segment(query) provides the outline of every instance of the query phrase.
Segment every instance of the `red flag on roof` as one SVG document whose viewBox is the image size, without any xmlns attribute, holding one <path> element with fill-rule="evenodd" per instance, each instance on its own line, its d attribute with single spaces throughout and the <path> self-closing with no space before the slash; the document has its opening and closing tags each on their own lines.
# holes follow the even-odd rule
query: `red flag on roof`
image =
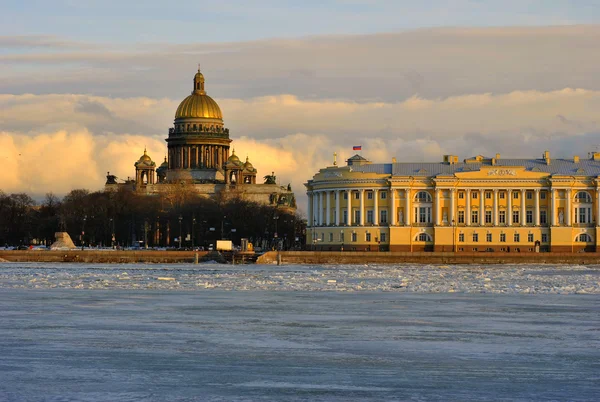
<svg viewBox="0 0 600 402">
<path fill-rule="evenodd" d="M 362 146 L 353 146 L 353 149 L 354 151 L 358 151 L 362 150 Z"/>
</svg>

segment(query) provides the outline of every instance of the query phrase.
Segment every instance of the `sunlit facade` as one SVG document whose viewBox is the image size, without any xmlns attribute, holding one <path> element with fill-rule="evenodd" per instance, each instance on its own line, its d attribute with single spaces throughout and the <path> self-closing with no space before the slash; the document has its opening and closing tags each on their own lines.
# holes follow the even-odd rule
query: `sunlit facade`
<svg viewBox="0 0 600 402">
<path fill-rule="evenodd" d="M 596 251 L 600 206 L 598 201 L 600 178 L 600 153 L 591 153 L 589 158 L 551 159 L 548 151 L 540 159 L 502 159 L 498 153 L 492 158 L 478 156 L 459 162 L 457 156 L 447 154 L 440 163 L 398 163 L 395 159 L 390 163 L 372 163 L 357 154 L 349 159 L 346 166 L 333 165 L 322 169 L 306 184 L 308 199 L 307 246 L 320 250 L 445 251 L 467 252 L 480 251 L 511 252 L 530 252 L 541 251 L 564 252 Z"/>
</svg>

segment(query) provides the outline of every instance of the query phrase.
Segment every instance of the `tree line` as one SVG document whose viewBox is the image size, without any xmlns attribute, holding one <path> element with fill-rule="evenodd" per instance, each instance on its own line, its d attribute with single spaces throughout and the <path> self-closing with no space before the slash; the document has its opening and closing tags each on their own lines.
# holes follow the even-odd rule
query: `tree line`
<svg viewBox="0 0 600 402">
<path fill-rule="evenodd" d="M 83 189 L 73 190 L 61 198 L 49 192 L 39 204 L 26 193 L 6 194 L 0 190 L 0 245 L 16 246 L 34 244 L 52 244 L 56 232 L 68 232 L 77 246 L 108 247 L 116 246 L 127 247 L 135 246 L 188 248 L 193 247 L 207 247 L 218 239 L 229 239 L 240 245 L 240 238 L 246 238 L 256 246 L 270 249 L 276 247 L 283 249 L 300 248 L 304 243 L 305 229 L 301 218 L 291 210 L 244 200 L 238 197 L 226 197 L 206 198 L 180 184 L 172 184 L 173 188 L 154 195 L 139 194 L 127 189 L 93 192 Z"/>
</svg>

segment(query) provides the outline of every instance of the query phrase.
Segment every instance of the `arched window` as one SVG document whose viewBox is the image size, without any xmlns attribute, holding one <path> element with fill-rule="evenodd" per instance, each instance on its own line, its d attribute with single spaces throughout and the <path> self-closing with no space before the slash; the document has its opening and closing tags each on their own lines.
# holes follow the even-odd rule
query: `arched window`
<svg viewBox="0 0 600 402">
<path fill-rule="evenodd" d="M 432 202 L 432 200 L 431 196 L 428 192 L 424 191 L 419 191 L 415 196 L 415 201 L 418 202 Z"/>
<path fill-rule="evenodd" d="M 592 199 L 589 193 L 584 191 L 580 191 L 576 194 L 575 198 L 575 202 L 582 203 L 591 203 L 592 201 Z"/>
<path fill-rule="evenodd" d="M 592 198 L 588 192 L 584 191 L 579 191 L 575 196 L 574 216 L 574 220 L 576 224 L 591 224 L 593 221 L 593 217 Z"/>
<path fill-rule="evenodd" d="M 590 235 L 586 233 L 580 233 L 576 238 L 576 242 L 582 242 L 591 243 L 592 241 L 592 239 Z"/>
<path fill-rule="evenodd" d="M 413 207 L 414 218 L 413 222 L 418 225 L 430 225 L 432 222 L 432 200 L 431 196 L 428 192 L 424 191 L 419 191 L 415 196 L 414 200 L 415 200 Z"/>
<path fill-rule="evenodd" d="M 415 238 L 415 241 L 430 242 L 432 241 L 431 237 L 428 233 L 422 232 L 423 233 L 419 233 Z"/>
</svg>

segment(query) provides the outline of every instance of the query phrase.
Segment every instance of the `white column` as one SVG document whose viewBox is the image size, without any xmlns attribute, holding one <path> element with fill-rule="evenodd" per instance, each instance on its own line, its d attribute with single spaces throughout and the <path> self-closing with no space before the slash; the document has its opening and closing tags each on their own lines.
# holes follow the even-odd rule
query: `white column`
<svg viewBox="0 0 600 402">
<path fill-rule="evenodd" d="M 364 226 L 365 220 L 365 215 L 364 217 L 365 209 L 365 204 L 364 199 L 365 191 L 364 189 L 360 189 L 359 193 L 360 203 L 360 223 L 359 221 L 360 226 Z"/>
<path fill-rule="evenodd" d="M 521 226 L 525 226 L 526 224 L 526 190 L 522 188 L 521 193 L 521 215 L 520 213 Z"/>
<path fill-rule="evenodd" d="M 534 204 L 534 222 L 535 226 L 540 226 L 540 208 L 539 201 L 540 189 L 535 189 L 534 196 L 535 197 Z"/>
<path fill-rule="evenodd" d="M 307 214 L 308 220 L 307 224 L 309 228 L 313 226 L 313 222 L 312 220 L 314 207 L 313 202 L 314 204 L 313 192 L 307 192 L 308 198 L 308 209 Z"/>
<path fill-rule="evenodd" d="M 455 203 L 456 191 L 453 187 L 450 191 L 450 204 L 449 223 L 455 222 L 453 223 L 455 224 L 457 223 L 455 219 Z"/>
<path fill-rule="evenodd" d="M 336 226 L 340 226 L 340 200 L 341 192 L 340 190 L 336 190 L 335 195 L 336 193 L 336 198 L 335 217 L 335 224 Z"/>
<path fill-rule="evenodd" d="M 411 222 L 411 202 L 410 189 L 406 187 L 405 192 L 405 224 L 406 226 L 410 226 Z"/>
<path fill-rule="evenodd" d="M 493 209 L 492 214 L 493 218 L 493 223 L 494 227 L 498 226 L 498 209 L 499 211 L 498 204 L 498 189 L 494 189 L 493 192 Z"/>
<path fill-rule="evenodd" d="M 330 195 L 331 197 L 330 191 L 326 191 L 325 193 L 326 201 L 326 225 L 329 226 L 330 226 L 331 222 L 331 210 Z"/>
<path fill-rule="evenodd" d="M 373 211 L 374 216 L 374 221 L 373 221 L 376 226 L 379 226 L 379 221 L 378 204 L 378 200 L 379 190 L 377 189 L 373 189 L 374 208 L 373 206 L 374 212 Z"/>
<path fill-rule="evenodd" d="M 470 189 L 466 189 L 466 195 L 465 193 L 466 198 L 465 219 L 465 225 L 470 227 L 471 223 L 471 191 Z"/>
<path fill-rule="evenodd" d="M 440 196 L 440 190 L 436 188 L 435 190 L 434 188 L 435 200 L 435 225 L 438 226 L 441 224 L 440 213 L 440 199 L 439 194 Z"/>
<path fill-rule="evenodd" d="M 512 190 L 508 188 L 507 193 L 507 214 L 506 221 L 508 226 L 512 226 Z"/>
<path fill-rule="evenodd" d="M 566 217 L 565 216 L 566 224 L 567 226 L 571 226 L 571 217 L 572 213 L 571 208 L 572 210 L 571 203 L 571 192 L 570 188 L 565 190 L 566 198 L 566 209 L 565 213 Z"/>
<path fill-rule="evenodd" d="M 556 226 L 556 216 L 555 209 L 556 203 L 555 199 L 557 194 L 555 189 L 550 189 L 549 194 L 551 198 L 550 218 L 550 222 L 551 226 Z"/>
<path fill-rule="evenodd" d="M 324 221 L 323 217 L 324 199 L 324 191 L 320 191 L 319 194 L 319 200 L 318 219 L 318 223 L 319 225 L 323 225 Z"/>
<path fill-rule="evenodd" d="M 596 196 L 597 210 L 597 214 L 595 218 L 596 220 L 596 226 L 600 226 L 600 197 L 599 199 L 600 192 L 600 188 L 596 188 Z"/>
<path fill-rule="evenodd" d="M 482 189 L 478 192 L 480 192 L 480 201 L 479 206 L 480 204 L 479 219 L 479 224 L 482 226 L 486 225 L 485 224 L 485 191 L 486 190 Z"/>
<path fill-rule="evenodd" d="M 395 208 L 396 200 L 396 190 L 392 188 L 390 189 L 391 195 L 391 205 L 389 206 L 389 210 L 388 214 L 390 215 L 390 221 L 392 226 L 395 226 L 397 221 L 396 220 L 396 206 Z"/>
<path fill-rule="evenodd" d="M 316 226 L 317 222 L 318 210 L 318 192 L 314 191 L 313 192 L 313 213 L 311 219 L 311 224 L 314 226 Z"/>
<path fill-rule="evenodd" d="M 347 191 L 348 196 L 347 197 L 347 223 L 350 227 L 352 224 L 352 205 L 351 207 L 352 201 L 352 191 L 353 190 L 349 189 Z"/>
</svg>

